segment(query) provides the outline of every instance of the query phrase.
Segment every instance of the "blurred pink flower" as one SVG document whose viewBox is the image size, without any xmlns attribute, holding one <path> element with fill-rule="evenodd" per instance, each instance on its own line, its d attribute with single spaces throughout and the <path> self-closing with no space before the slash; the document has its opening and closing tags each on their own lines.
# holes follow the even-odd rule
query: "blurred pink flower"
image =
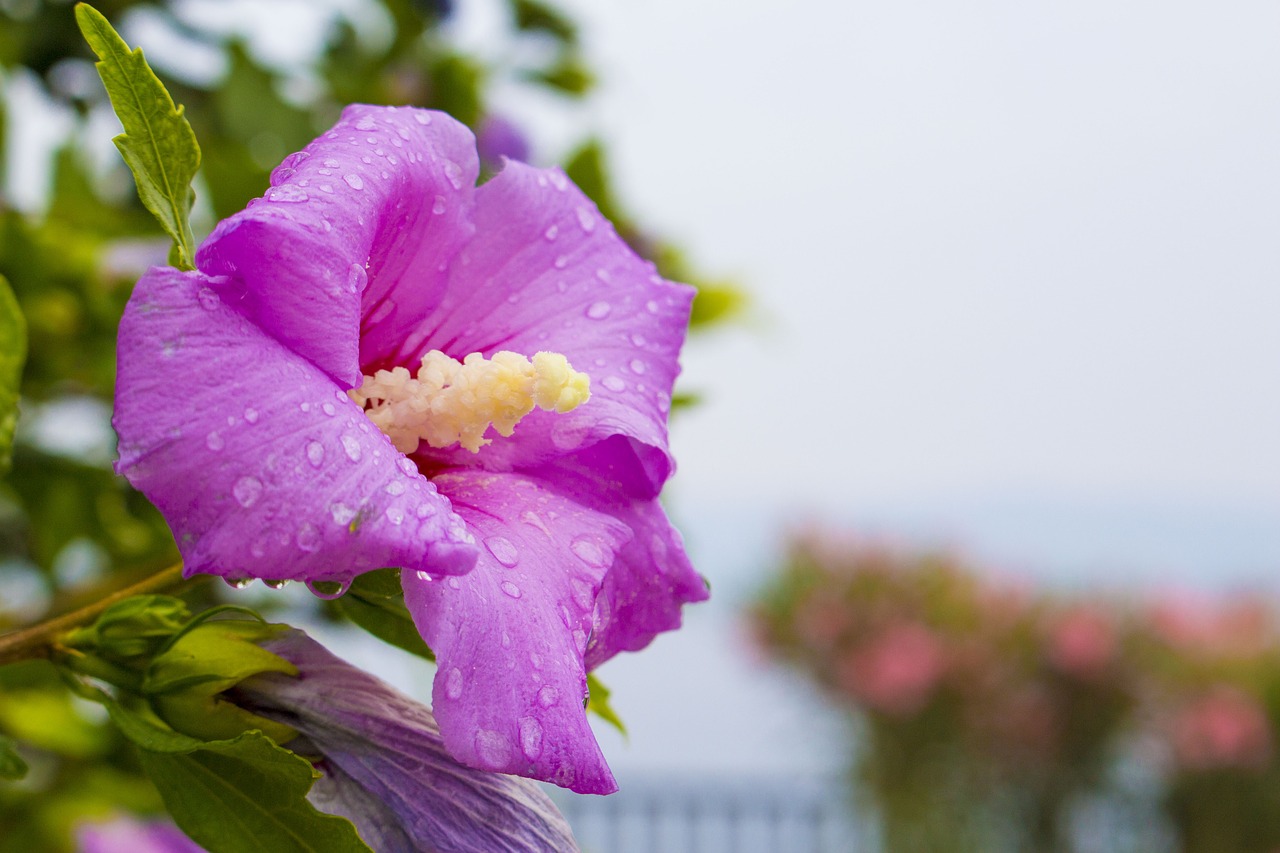
<svg viewBox="0 0 1280 853">
<path fill-rule="evenodd" d="M 1182 707 L 1173 721 L 1173 744 L 1178 765 L 1191 770 L 1204 770 L 1233 767 L 1255 769 L 1265 767 L 1270 760 L 1272 749 L 1272 738 L 1269 721 L 1264 710 L 1256 699 L 1231 687 L 1222 685 Z"/>
<path fill-rule="evenodd" d="M 799 607 L 795 626 L 797 635 L 810 651 L 825 653 L 834 650 L 843 634 L 850 628 L 852 621 L 851 607 L 841 600 L 831 596 L 828 591 L 820 590 L 809 596 Z"/>
<path fill-rule="evenodd" d="M 937 636 L 920 624 L 907 622 L 893 625 L 846 657 L 839 667 L 837 678 L 839 685 L 852 693 L 869 708 L 896 716 L 906 716 L 920 711 L 931 697 L 946 667 L 942 644 Z"/>
<path fill-rule="evenodd" d="M 1165 642 L 1181 651 L 1209 658 L 1248 658 L 1262 653 L 1274 639 L 1271 611 L 1264 602 L 1249 597 L 1221 603 L 1205 595 L 1182 591 L 1167 594 L 1150 609 L 1149 618 L 1155 631 Z"/>
<path fill-rule="evenodd" d="M 1116 655 L 1118 643 L 1115 627 L 1111 616 L 1096 605 L 1081 604 L 1058 616 L 1050 626 L 1048 640 L 1048 655 L 1053 664 L 1066 673 L 1083 678 L 1096 678 L 1111 664 Z"/>
</svg>

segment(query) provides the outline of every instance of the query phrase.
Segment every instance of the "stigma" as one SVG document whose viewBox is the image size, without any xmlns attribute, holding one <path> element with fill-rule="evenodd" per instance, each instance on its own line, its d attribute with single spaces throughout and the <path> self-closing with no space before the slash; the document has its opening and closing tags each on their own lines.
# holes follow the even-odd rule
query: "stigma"
<svg viewBox="0 0 1280 853">
<path fill-rule="evenodd" d="M 530 359 L 515 352 L 499 351 L 489 360 L 479 353 L 468 354 L 461 362 L 435 349 L 424 355 L 415 377 L 403 366 L 364 376 L 362 386 L 347 393 L 402 454 L 414 452 L 422 440 L 434 448 L 447 448 L 457 444 L 474 453 L 493 440 L 483 437 L 490 426 L 501 436 L 511 436 L 517 423 L 536 407 L 546 411 L 569 412 L 590 398 L 590 381 L 588 375 L 574 370 L 562 353 L 538 352 Z"/>
</svg>

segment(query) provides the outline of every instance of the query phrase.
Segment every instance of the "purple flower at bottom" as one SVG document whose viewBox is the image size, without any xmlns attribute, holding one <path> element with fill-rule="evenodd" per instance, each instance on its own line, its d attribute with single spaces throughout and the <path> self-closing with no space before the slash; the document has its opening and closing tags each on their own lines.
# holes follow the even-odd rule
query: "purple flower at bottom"
<svg viewBox="0 0 1280 853">
<path fill-rule="evenodd" d="M 501 115 L 490 115 L 483 119 L 477 131 L 477 147 L 482 165 L 490 169 L 501 169 L 504 158 L 522 162 L 529 162 L 530 150 L 528 139 L 518 125 Z"/>
<path fill-rule="evenodd" d="M 580 792 L 607 793 L 617 788 L 583 712 L 585 673 L 620 652 L 643 648 L 660 632 L 679 627 L 681 606 L 708 595 L 657 498 L 674 468 L 667 441 L 667 417 L 693 290 L 664 280 L 626 246 L 589 200 L 559 171 L 510 162 L 479 189 L 475 140 L 465 127 L 440 112 L 355 105 L 327 133 L 277 168 L 266 196 L 218 226 L 197 252 L 198 272 L 155 267 L 138 282 L 120 326 L 115 418 L 122 473 L 155 503 L 171 525 L 188 573 L 344 583 L 369 568 L 400 566 L 407 606 L 439 662 L 432 705 L 449 752 L 467 765 L 548 780 Z"/>
<path fill-rule="evenodd" d="M 75 830 L 78 853 L 205 853 L 203 849 L 170 823 L 156 820 L 141 820 L 133 817 L 121 816 L 108 821 L 83 823 Z"/>
<path fill-rule="evenodd" d="M 447 753 L 430 709 L 401 694 L 374 677 L 337 658 L 300 631 L 291 631 L 262 645 L 297 666 L 298 677 L 273 674 L 255 676 L 240 683 L 235 690 L 237 702 L 252 711 L 294 727 L 301 735 L 287 745 L 296 752 L 312 757 L 323 776 L 315 782 L 308 797 L 317 808 L 352 820 L 366 844 L 379 853 L 470 853 L 536 853 L 578 850 L 570 828 L 549 798 L 534 783 L 516 777 L 462 767 Z"/>
</svg>

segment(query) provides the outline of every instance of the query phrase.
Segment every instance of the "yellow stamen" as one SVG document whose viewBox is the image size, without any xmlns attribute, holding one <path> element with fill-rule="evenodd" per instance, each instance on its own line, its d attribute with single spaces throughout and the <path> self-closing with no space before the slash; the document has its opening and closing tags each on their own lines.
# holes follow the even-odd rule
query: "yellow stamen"
<svg viewBox="0 0 1280 853">
<path fill-rule="evenodd" d="M 515 352 L 499 351 L 490 360 L 475 352 L 460 362 L 435 349 L 424 356 L 415 378 L 405 367 L 377 371 L 373 376 L 366 375 L 360 388 L 349 392 L 352 400 L 366 408 L 366 415 L 404 454 L 415 451 L 420 440 L 437 449 L 459 444 L 474 453 L 492 441 L 483 437 L 490 425 L 503 437 L 512 435 L 515 425 L 535 407 L 560 413 L 568 412 L 590 398 L 590 381 L 588 375 L 574 370 L 564 355 L 548 352 L 537 352 L 531 360 Z"/>
</svg>

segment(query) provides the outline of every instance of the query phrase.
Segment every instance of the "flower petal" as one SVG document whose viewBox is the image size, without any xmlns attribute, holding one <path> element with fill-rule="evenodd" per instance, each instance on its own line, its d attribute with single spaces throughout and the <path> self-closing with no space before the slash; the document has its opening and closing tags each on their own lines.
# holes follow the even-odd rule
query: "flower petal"
<svg viewBox="0 0 1280 853">
<path fill-rule="evenodd" d="M 331 130 L 286 161 L 272 174 L 272 189 L 243 211 L 221 222 L 197 253 L 198 267 L 208 274 L 228 277 L 215 285 L 247 317 L 347 387 L 359 386 L 362 365 L 382 359 L 398 346 L 440 298 L 446 264 L 471 234 L 470 206 L 479 167 L 472 133 L 446 114 L 417 109 L 351 105 Z"/>
<path fill-rule="evenodd" d="M 448 754 L 430 709 L 333 655 L 301 632 L 291 631 L 263 646 L 297 665 L 299 677 L 265 675 L 243 681 L 236 691 L 256 712 L 285 722 L 301 732 L 310 746 L 324 757 L 318 765 L 326 775 L 313 786 L 310 797 L 317 806 L 352 819 L 365 842 L 380 853 L 469 853 L 474 850 L 501 853 L 538 853 L 579 849 L 566 822 L 544 792 L 527 780 L 461 767 Z"/>
<path fill-rule="evenodd" d="M 468 571 L 478 551 L 446 500 L 375 428 L 332 379 L 224 304 L 202 275 L 155 267 L 137 284 L 119 327 L 116 407 L 113 422 L 120 439 L 118 470 L 158 506 L 173 530 L 188 573 L 205 572 L 223 576 L 346 581 L 363 570 L 390 565 L 445 574 Z"/>
<path fill-rule="evenodd" d="M 498 438 L 481 452 L 481 465 L 496 470 L 531 467 L 616 435 L 624 436 L 628 463 L 648 485 L 648 497 L 654 497 L 674 468 L 667 447 L 666 421 L 693 294 L 692 288 L 665 281 L 621 240 L 591 202 L 559 171 L 508 162 L 502 172 L 476 191 L 475 235 L 450 268 L 447 295 L 418 332 L 416 356 L 434 347 L 460 359 L 471 352 L 492 353 L 505 348 L 527 355 L 547 349 L 565 354 L 575 368 L 591 375 L 591 401 L 566 415 L 536 411 L 521 422 L 512 438 Z M 428 451 L 431 457 L 459 464 L 476 464 L 460 455 Z"/>
<path fill-rule="evenodd" d="M 551 491 L 545 484 L 525 476 L 468 469 L 438 474 L 434 481 L 484 546 L 475 570 L 465 577 L 426 580 L 413 573 L 402 574 L 408 608 L 438 660 L 432 704 L 452 755 L 472 766 L 542 779 L 583 793 L 609 793 L 617 788 L 587 722 L 583 705 L 586 688 L 583 660 L 596 596 L 613 556 L 631 536 L 626 525 Z"/>
<path fill-rule="evenodd" d="M 681 535 L 671 524 L 660 502 L 656 500 L 634 502 L 611 513 L 631 527 L 635 536 L 619 552 L 605 579 L 596 603 L 592 632 L 586 655 L 588 670 L 595 668 L 621 651 L 636 651 L 648 645 L 659 633 L 679 628 L 682 620 L 681 609 L 684 604 L 706 600 L 710 596 L 705 581 L 694 569 L 685 551 Z"/>
</svg>

